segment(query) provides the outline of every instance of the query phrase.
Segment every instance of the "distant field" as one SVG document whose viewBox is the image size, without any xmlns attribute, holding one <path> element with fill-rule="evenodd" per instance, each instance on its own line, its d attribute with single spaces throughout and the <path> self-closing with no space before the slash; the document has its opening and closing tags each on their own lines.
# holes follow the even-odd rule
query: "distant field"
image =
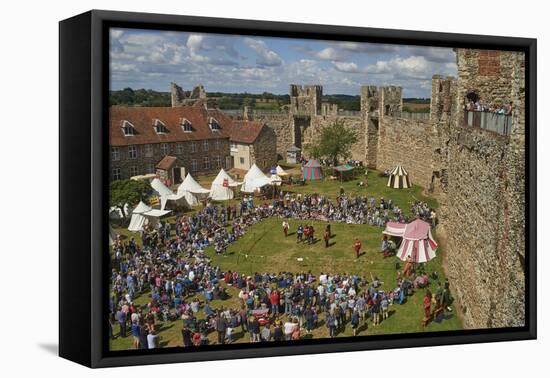
<svg viewBox="0 0 550 378">
<path fill-rule="evenodd" d="M 430 110 L 430 103 L 405 102 L 403 104 L 403 111 L 410 112 L 429 112 Z"/>
</svg>

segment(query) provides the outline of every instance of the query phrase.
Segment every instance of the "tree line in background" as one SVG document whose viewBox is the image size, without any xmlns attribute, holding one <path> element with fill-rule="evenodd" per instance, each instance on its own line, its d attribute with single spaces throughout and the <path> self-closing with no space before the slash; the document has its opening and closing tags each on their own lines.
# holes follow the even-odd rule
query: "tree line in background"
<svg viewBox="0 0 550 378">
<path fill-rule="evenodd" d="M 283 109 L 286 105 L 290 104 L 290 97 L 288 94 L 278 95 L 266 92 L 260 94 L 240 93 L 208 92 L 208 98 L 217 98 L 217 104 L 220 109 L 243 109 L 245 105 L 250 109 L 272 110 L 274 111 Z M 139 89 L 125 88 L 121 90 L 110 90 L 110 105 L 127 106 L 162 107 L 171 105 L 171 97 L 169 92 L 163 92 L 146 89 Z M 347 111 L 360 111 L 360 95 L 353 95 L 335 94 L 333 95 L 324 95 L 321 101 L 337 104 L 339 109 Z M 403 111 L 414 113 L 425 113 L 429 112 L 430 98 L 403 98 Z"/>
</svg>

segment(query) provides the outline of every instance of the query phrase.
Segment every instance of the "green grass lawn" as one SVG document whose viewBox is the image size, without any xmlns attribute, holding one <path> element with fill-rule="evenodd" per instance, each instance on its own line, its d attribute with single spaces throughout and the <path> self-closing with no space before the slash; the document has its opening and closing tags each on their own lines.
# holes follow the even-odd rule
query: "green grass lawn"
<svg viewBox="0 0 550 378">
<path fill-rule="evenodd" d="M 295 230 L 300 221 L 290 220 L 290 232 L 288 238 L 284 239 L 280 218 L 269 218 L 251 227 L 243 237 L 229 247 L 226 255 L 216 255 L 211 247 L 206 250 L 214 265 L 218 265 L 224 270 L 230 270 L 248 274 L 256 272 L 292 272 L 311 271 L 317 275 L 322 271 L 364 275 L 370 281 L 372 276 L 377 276 L 383 282 L 382 289 L 388 291 L 394 289 L 396 282 L 396 257 L 385 258 L 378 252 L 382 234 L 382 228 L 365 225 L 350 225 L 339 223 L 331 223 L 333 236 L 330 247 L 326 249 L 322 238 L 325 222 L 315 221 L 309 223 L 314 225 L 318 241 L 311 245 L 296 243 Z M 318 193 L 333 197 L 338 195 L 341 184 L 347 194 L 355 196 L 359 195 L 391 198 L 405 213 L 409 213 L 410 203 L 416 199 L 428 202 L 430 206 L 437 208 L 437 201 L 422 194 L 422 188 L 415 186 L 411 189 L 397 190 L 386 187 L 386 178 L 379 177 L 378 172 L 370 171 L 368 181 L 368 187 L 357 187 L 358 179 L 342 183 L 328 180 L 309 182 L 304 186 L 283 186 L 283 190 L 304 193 Z M 425 329 L 420 325 L 423 315 L 422 297 L 423 289 L 408 297 L 407 303 L 400 305 L 394 304 L 390 309 L 390 317 L 375 328 L 369 320 L 368 327 L 362 326 L 358 335 L 369 335 L 452 330 L 462 329 L 462 325 L 454 310 L 451 317 L 440 323 L 431 322 Z M 181 346 L 181 321 L 164 323 L 160 325 L 161 346 Z M 437 257 L 425 265 L 426 272 L 438 272 L 440 282 L 446 277 L 442 267 L 442 257 L 445 251 L 440 248 Z M 236 288 L 227 287 L 230 298 L 224 301 L 212 301 L 213 308 L 223 307 L 239 308 Z M 114 350 L 131 349 L 131 337 L 112 340 L 110 347 Z M 363 244 L 362 254 L 357 260 L 354 255 L 353 242 L 355 238 L 359 238 Z M 313 337 L 328 337 L 327 328 L 323 325 L 313 331 Z M 138 305 L 146 304 L 149 300 L 149 293 L 144 293 L 135 300 Z M 249 337 L 238 332 L 234 336 L 235 342 L 249 342 Z M 349 336 L 353 333 L 348 323 L 346 327 L 339 335 Z M 116 228 L 115 231 L 126 236 L 131 234 L 125 229 Z M 431 282 L 430 288 L 434 293 L 437 283 Z M 215 343 L 215 334 L 209 334 L 209 340 Z M 176 217 L 172 216 L 168 220 L 172 223 Z M 118 326 L 115 326 L 115 336 L 118 332 Z M 204 316 L 200 310 L 200 317 Z"/>
</svg>

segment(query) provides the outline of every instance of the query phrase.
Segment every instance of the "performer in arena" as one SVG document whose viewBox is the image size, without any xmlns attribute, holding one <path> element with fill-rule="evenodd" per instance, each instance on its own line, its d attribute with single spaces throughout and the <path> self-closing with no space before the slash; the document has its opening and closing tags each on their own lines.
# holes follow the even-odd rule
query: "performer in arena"
<svg viewBox="0 0 550 378">
<path fill-rule="evenodd" d="M 355 241 L 354 246 L 356 257 L 357 258 L 359 258 L 361 247 L 362 245 L 360 240 L 356 238 Z"/>
</svg>

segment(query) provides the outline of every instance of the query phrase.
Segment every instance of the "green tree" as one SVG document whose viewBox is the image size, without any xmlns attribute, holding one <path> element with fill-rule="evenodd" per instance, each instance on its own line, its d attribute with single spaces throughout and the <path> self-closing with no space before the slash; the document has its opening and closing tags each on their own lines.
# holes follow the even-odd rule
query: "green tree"
<svg viewBox="0 0 550 378">
<path fill-rule="evenodd" d="M 110 206 L 119 208 L 123 215 L 124 219 L 126 219 L 127 214 L 125 214 L 124 205 L 127 204 L 132 207 L 139 203 L 139 201 L 143 200 L 152 194 L 152 189 L 147 181 L 135 180 L 127 179 L 129 180 L 115 180 L 110 183 Z"/>
<path fill-rule="evenodd" d="M 324 158 L 331 161 L 336 165 L 340 159 L 345 160 L 351 158 L 351 148 L 353 144 L 357 142 L 357 136 L 354 130 L 345 127 L 343 121 L 336 121 L 331 125 L 327 126 L 322 129 L 318 140 L 305 147 L 308 153 L 315 158 Z"/>
</svg>

